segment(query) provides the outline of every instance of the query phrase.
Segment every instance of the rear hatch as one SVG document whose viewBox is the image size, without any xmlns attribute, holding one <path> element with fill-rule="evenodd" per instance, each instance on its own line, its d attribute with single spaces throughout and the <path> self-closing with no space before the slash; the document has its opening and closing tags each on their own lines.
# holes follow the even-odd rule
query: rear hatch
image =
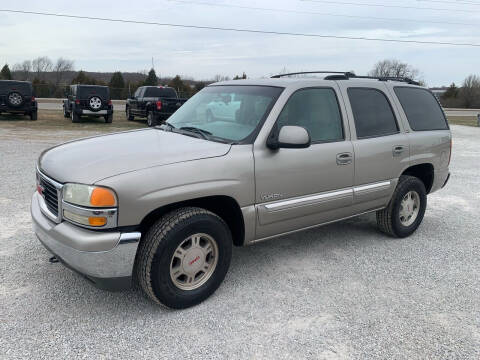
<svg viewBox="0 0 480 360">
<path fill-rule="evenodd" d="M 33 94 L 32 84 L 28 82 L 18 81 L 0 80 L 0 106 L 6 106 L 10 108 L 23 108 L 31 105 Z M 18 93 L 22 97 L 22 101 L 18 106 L 13 106 L 9 103 L 8 98 L 12 93 Z"/>
<path fill-rule="evenodd" d="M 82 85 L 77 87 L 77 93 L 76 97 L 80 102 L 81 107 L 85 109 L 98 110 L 107 109 L 110 98 L 109 88 L 105 86 Z M 92 109 L 90 107 L 90 100 L 94 97 L 98 97 L 101 101 L 101 107 L 97 109 L 98 108 Z"/>
</svg>

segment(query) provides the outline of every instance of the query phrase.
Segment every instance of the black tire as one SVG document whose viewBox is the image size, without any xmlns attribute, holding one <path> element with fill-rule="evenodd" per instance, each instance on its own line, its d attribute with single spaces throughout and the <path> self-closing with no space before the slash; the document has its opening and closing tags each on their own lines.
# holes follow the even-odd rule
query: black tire
<svg viewBox="0 0 480 360">
<path fill-rule="evenodd" d="M 24 99 L 22 95 L 19 92 L 15 91 L 11 91 L 7 96 L 7 102 L 9 106 L 14 107 L 19 107 L 24 103 Z"/>
<path fill-rule="evenodd" d="M 398 183 L 391 200 L 386 208 L 377 212 L 376 215 L 378 227 L 383 232 L 393 237 L 403 238 L 411 235 L 418 228 L 422 221 L 424 216 L 427 203 L 427 197 L 424 183 L 416 177 L 410 176 L 401 176 Z M 402 200 L 410 191 L 416 192 L 418 194 L 420 203 L 416 217 L 412 224 L 406 226 L 401 222 L 400 217 L 401 204 Z"/>
<path fill-rule="evenodd" d="M 72 110 L 71 115 L 72 123 L 79 123 L 81 121 L 81 117 L 73 111 Z"/>
<path fill-rule="evenodd" d="M 36 111 L 32 111 L 29 115 L 31 120 L 34 121 L 36 121 L 38 116 L 38 112 Z"/>
<path fill-rule="evenodd" d="M 132 121 L 134 120 L 134 116 L 131 113 L 130 109 L 127 109 L 126 112 L 126 117 L 128 121 Z"/>
<path fill-rule="evenodd" d="M 66 107 L 64 105 L 63 108 L 64 118 L 68 118 L 70 117 L 70 113 L 66 111 Z"/>
<path fill-rule="evenodd" d="M 156 126 L 158 123 L 158 121 L 156 117 L 153 113 L 152 111 L 148 111 L 147 114 L 147 125 L 150 127 Z"/>
<path fill-rule="evenodd" d="M 170 308 L 181 309 L 193 306 L 200 303 L 214 293 L 222 282 L 229 268 L 232 251 L 232 235 L 226 223 L 218 216 L 204 209 L 191 207 L 174 210 L 155 222 L 145 234 L 141 241 L 137 255 L 136 264 L 136 270 L 137 280 L 146 295 L 155 302 L 166 306 Z M 214 238 L 218 248 L 218 257 L 216 266 L 207 281 L 197 288 L 190 290 L 182 290 L 174 284 L 170 274 L 170 269 L 172 258 L 178 247 L 186 238 L 197 233 L 204 233 Z"/>
<path fill-rule="evenodd" d="M 104 116 L 105 122 L 106 123 L 112 123 L 113 119 L 113 114 L 109 114 L 111 115 L 106 115 Z"/>
</svg>

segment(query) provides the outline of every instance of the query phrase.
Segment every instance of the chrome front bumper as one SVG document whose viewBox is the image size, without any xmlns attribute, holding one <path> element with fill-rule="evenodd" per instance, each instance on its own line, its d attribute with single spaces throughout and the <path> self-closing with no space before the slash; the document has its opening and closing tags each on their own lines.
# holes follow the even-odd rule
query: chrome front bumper
<svg viewBox="0 0 480 360">
<path fill-rule="evenodd" d="M 32 197 L 31 212 L 34 231 L 42 244 L 62 262 L 67 266 L 87 277 L 99 287 L 109 289 L 126 288 L 130 283 L 137 249 L 141 236 L 139 232 L 124 233 L 117 231 L 102 232 L 85 229 L 64 221 L 58 224 L 53 222 L 44 215 L 40 209 L 43 199 L 36 191 Z"/>
</svg>

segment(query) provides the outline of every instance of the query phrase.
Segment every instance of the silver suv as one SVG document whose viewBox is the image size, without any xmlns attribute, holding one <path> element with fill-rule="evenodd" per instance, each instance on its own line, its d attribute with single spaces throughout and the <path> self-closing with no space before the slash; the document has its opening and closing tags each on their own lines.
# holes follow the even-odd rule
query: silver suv
<svg viewBox="0 0 480 360">
<path fill-rule="evenodd" d="M 57 259 L 103 288 L 120 289 L 135 283 L 154 301 L 172 308 L 185 308 L 199 303 L 211 295 L 221 284 L 229 267 L 233 245 L 240 246 L 375 211 L 379 229 L 392 237 L 407 237 L 416 230 L 424 217 L 427 195 L 443 187 L 448 180 L 451 151 L 451 135 L 444 113 L 431 92 L 407 79 L 361 78 L 348 73 L 324 75 L 320 78 L 286 78 L 279 76 L 269 79 L 223 82 L 208 86 L 189 100 L 163 126 L 88 138 L 53 147 L 40 155 L 37 171 L 37 190 L 33 196 L 31 209 L 35 232 L 41 242 Z"/>
</svg>

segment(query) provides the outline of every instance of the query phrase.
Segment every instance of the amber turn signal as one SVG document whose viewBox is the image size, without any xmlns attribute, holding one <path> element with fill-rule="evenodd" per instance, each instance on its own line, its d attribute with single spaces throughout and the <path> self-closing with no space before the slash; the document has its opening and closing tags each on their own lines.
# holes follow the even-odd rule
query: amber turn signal
<svg viewBox="0 0 480 360">
<path fill-rule="evenodd" d="M 107 222 L 107 218 L 105 217 L 89 217 L 88 219 L 90 227 L 91 226 L 104 226 Z"/>
<path fill-rule="evenodd" d="M 101 188 L 97 187 L 98 188 L 94 188 L 91 194 L 90 200 L 90 204 L 93 206 L 98 207 L 103 207 L 116 206 L 116 201 L 114 193 L 110 190 L 105 188 Z"/>
</svg>

